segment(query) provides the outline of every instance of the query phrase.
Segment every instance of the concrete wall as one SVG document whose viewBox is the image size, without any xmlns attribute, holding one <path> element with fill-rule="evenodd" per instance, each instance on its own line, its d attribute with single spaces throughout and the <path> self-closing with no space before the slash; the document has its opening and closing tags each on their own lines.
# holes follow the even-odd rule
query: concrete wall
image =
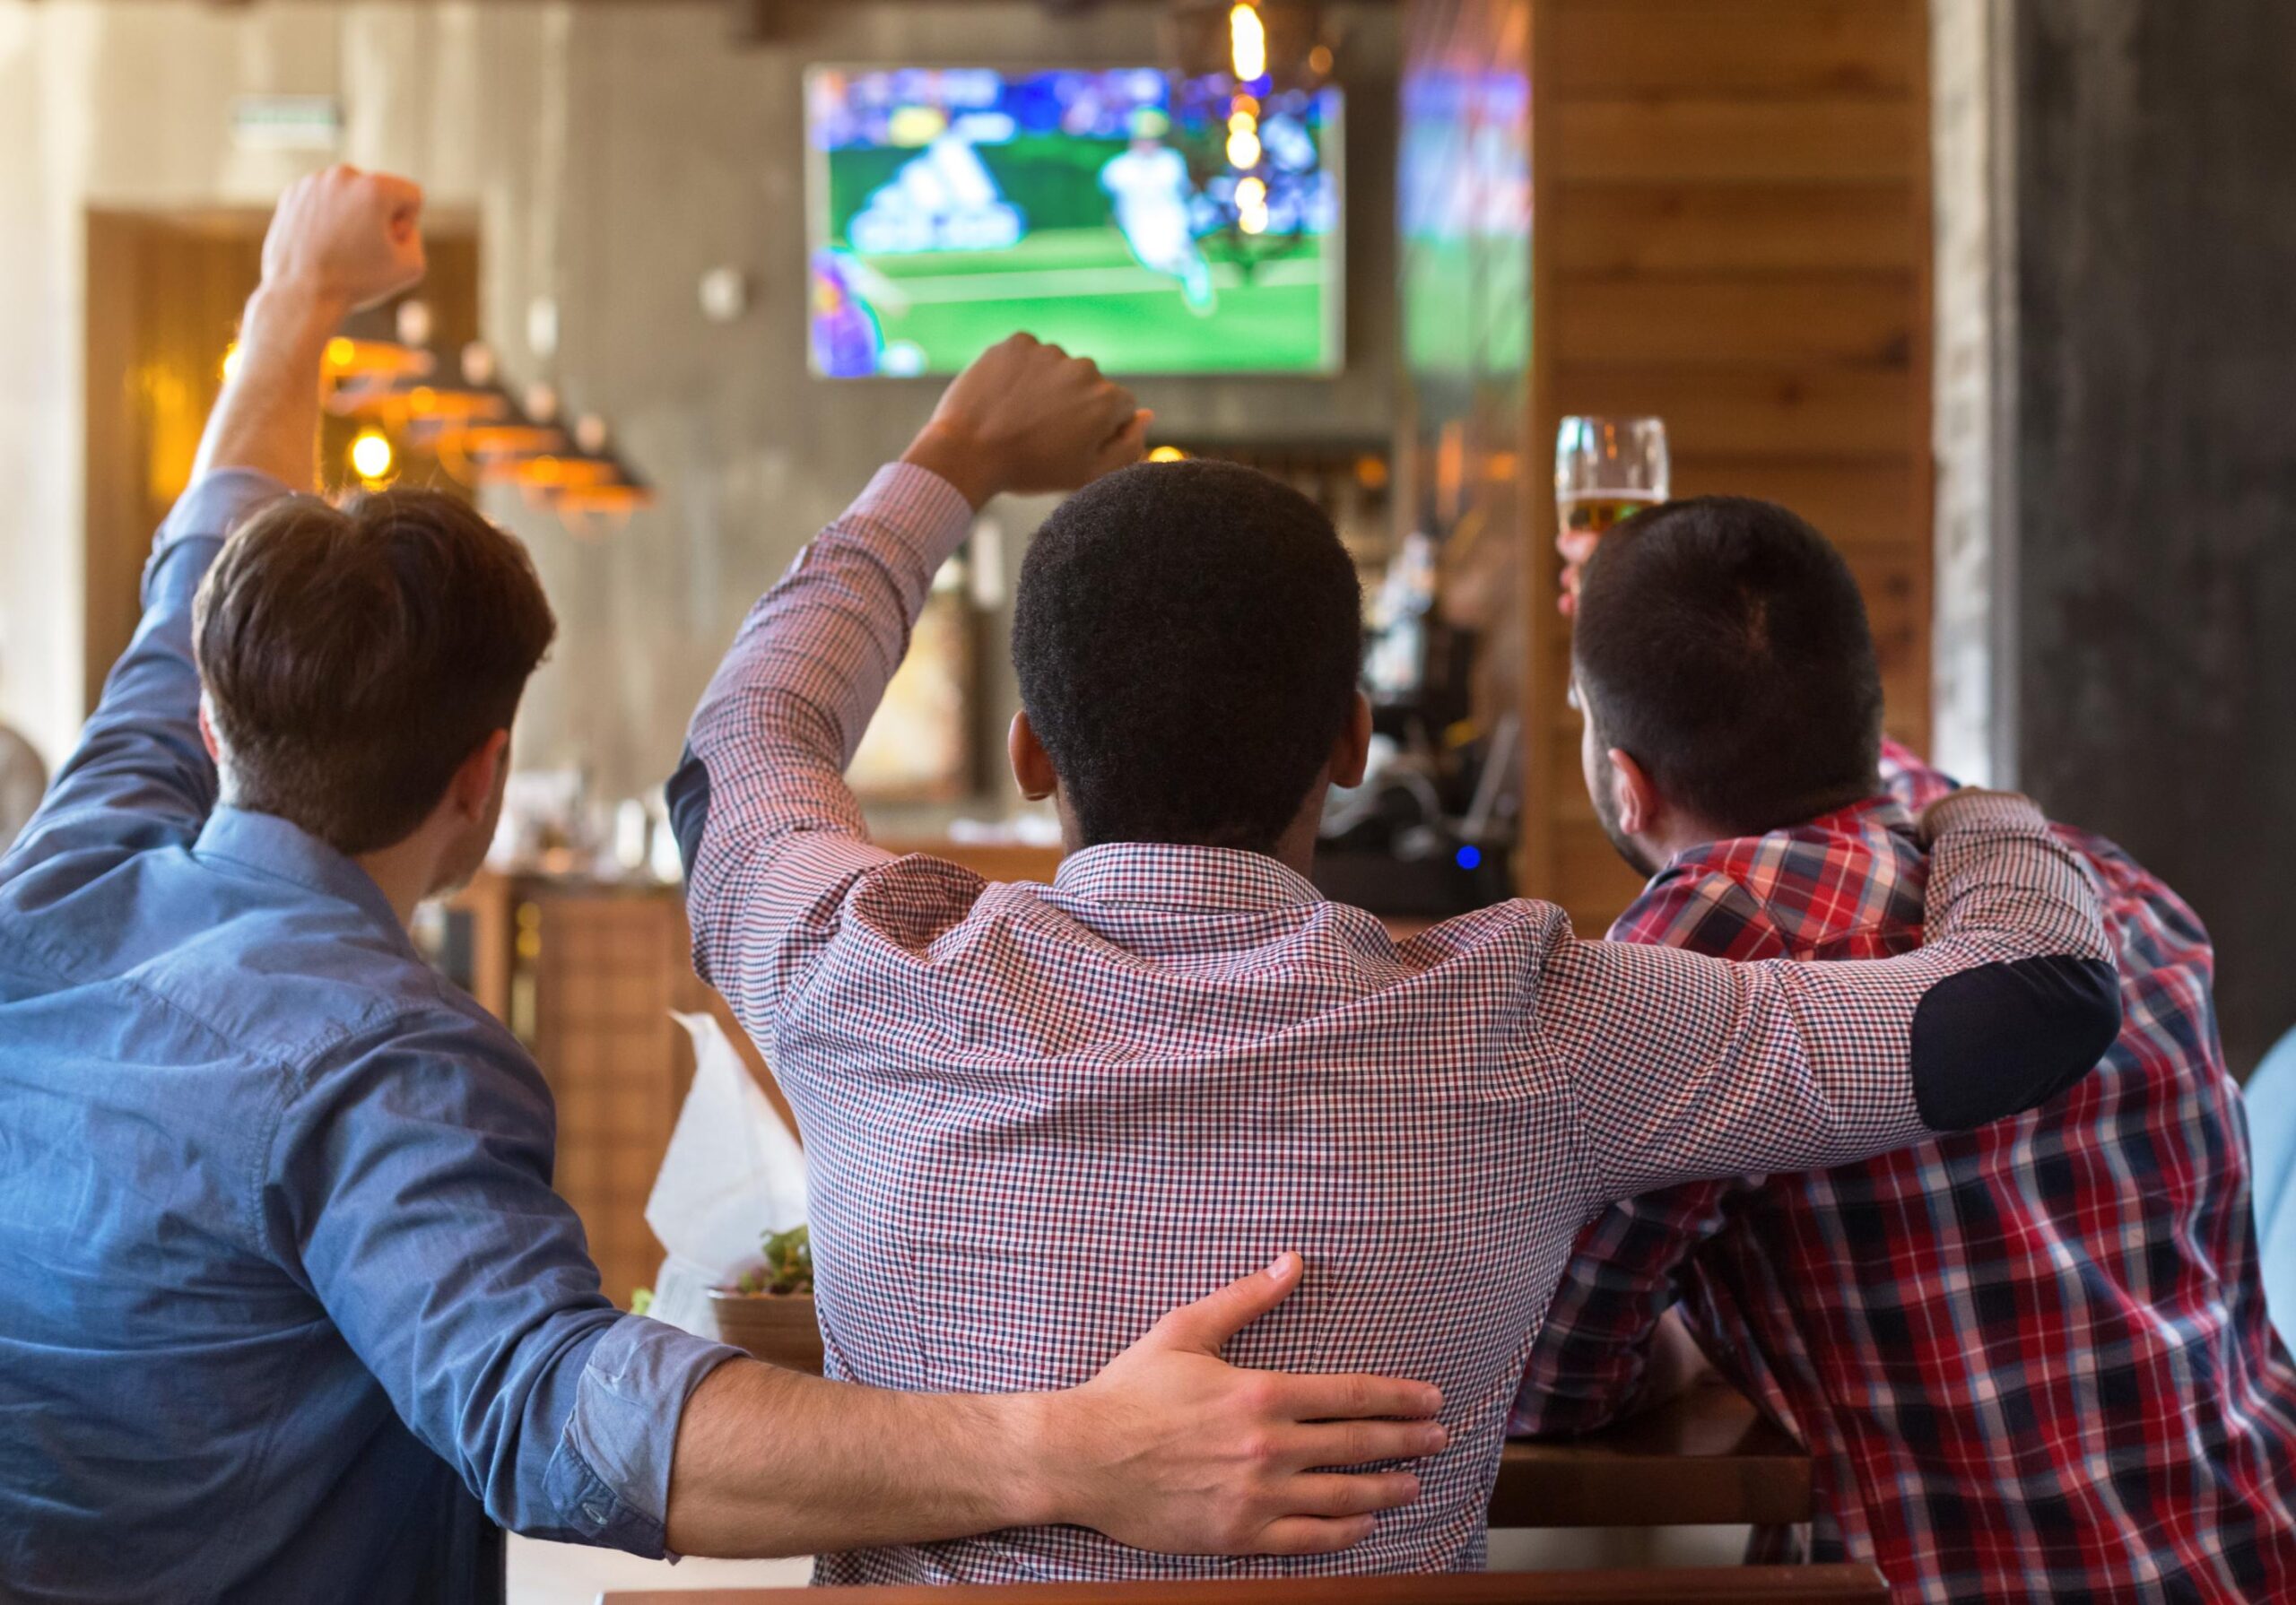
<svg viewBox="0 0 2296 1605">
<path fill-rule="evenodd" d="M 2188 897 L 2217 938 L 2222 1028 L 2235 1066 L 2244 1071 L 2275 1035 L 2296 1022 L 2296 934 L 2288 823 L 2296 811 L 2296 9 L 2283 0 L 2015 0 L 2014 431 L 2016 779 L 2054 811 L 2112 835 Z"/>
<path fill-rule="evenodd" d="M 735 43 L 718 4 L 265 4 L 229 9 L 152 0 L 0 0 L 0 712 L 60 758 L 78 724 L 83 215 L 89 206 L 260 204 L 313 160 L 235 152 L 228 131 L 230 99 L 250 91 L 338 94 L 349 117 L 344 156 L 422 178 L 438 204 L 474 212 L 482 230 L 485 322 L 515 377 L 553 378 L 570 405 L 607 414 L 624 453 L 661 488 L 661 504 L 613 535 L 585 542 L 512 506 L 494 508 L 529 539 L 562 617 L 561 643 L 535 688 L 519 736 L 522 764 L 589 764 L 604 795 L 634 794 L 667 773 L 693 699 L 750 600 L 923 418 L 934 389 L 924 383 L 829 386 L 804 373 L 800 74 L 807 61 L 909 59 L 1059 64 L 1158 60 L 1155 8 L 1127 6 L 1060 19 L 1025 1 L 959 8 L 857 3 L 820 7 L 763 45 Z M 1350 369 L 1334 381 L 1155 381 L 1142 391 L 1172 434 L 1259 438 L 1385 431 L 1393 395 L 1392 17 L 1387 6 L 1338 7 L 1342 73 L 1351 87 Z M 754 310 L 730 327 L 708 324 L 695 299 L 700 273 L 728 263 L 751 275 Z M 563 340 L 554 361 L 526 350 L 525 308 L 544 294 L 559 301 Z M 1000 647 L 992 651 L 982 724 L 999 727 L 1013 697 Z M 1041 510 L 1021 505 L 1004 518 L 1017 537 Z"/>
<path fill-rule="evenodd" d="M 2014 258 L 2013 117 L 2008 114 L 2005 39 L 2010 0 L 1929 0 L 1933 225 L 1933 444 L 1935 469 L 1932 639 L 1932 759 L 1970 784 L 2006 784 L 2014 763 L 2005 648 L 2012 621 L 2005 596 L 2011 542 L 2003 537 L 2005 487 L 2013 483 L 2013 456 L 2003 437 L 2014 392 L 2007 360 L 2015 326 L 2005 265 Z"/>
</svg>

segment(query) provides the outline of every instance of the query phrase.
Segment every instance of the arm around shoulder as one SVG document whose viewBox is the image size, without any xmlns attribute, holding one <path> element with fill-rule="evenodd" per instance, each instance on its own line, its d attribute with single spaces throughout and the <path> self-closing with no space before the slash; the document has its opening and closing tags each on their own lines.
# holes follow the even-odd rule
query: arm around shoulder
<svg viewBox="0 0 2296 1605">
<path fill-rule="evenodd" d="M 1926 1124 L 1940 1132 L 1970 1128 L 2036 1106 L 2078 1081 L 2100 1062 L 2122 1027 L 2118 976 L 2092 878 L 2075 852 L 2055 836 L 2030 801 L 2006 794 L 1962 790 L 1931 803 L 1922 820 L 1932 846 L 1926 914 L 1930 954 L 1950 951 L 1970 961 L 1930 986 L 1915 1008 L 1909 1055 L 1918 1107 Z"/>
<path fill-rule="evenodd" d="M 1958 794 L 1941 815 L 1926 893 L 1928 945 L 1895 959 L 1732 965 L 1678 951 L 1603 943 L 1564 943 L 1543 973 L 1538 1023 L 1569 1071 L 1602 1196 L 1609 1200 L 1698 1176 L 1828 1167 L 1909 1144 L 1937 1130 L 1992 1121 L 2035 1106 L 2093 1068 L 2118 1029 L 2118 1002 L 2099 903 L 2083 864 L 2022 798 Z"/>
</svg>

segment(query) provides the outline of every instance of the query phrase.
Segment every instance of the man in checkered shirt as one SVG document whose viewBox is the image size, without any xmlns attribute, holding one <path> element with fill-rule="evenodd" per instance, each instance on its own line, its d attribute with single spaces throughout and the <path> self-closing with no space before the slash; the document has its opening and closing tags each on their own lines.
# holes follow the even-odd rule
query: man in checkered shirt
<svg viewBox="0 0 2296 1605">
<path fill-rule="evenodd" d="M 2212 950 L 2193 911 L 2107 840 L 2056 827 L 2100 884 L 2123 986 L 2123 1031 L 2094 1076 L 2022 1116 L 1829 1170 L 1699 1181 L 1615 1204 L 1586 1229 L 1534 1350 L 1516 1425 L 1538 1433 L 1591 1429 L 1681 1375 L 1682 1342 L 1663 1317 L 1677 1306 L 1704 1352 L 1816 1455 L 1819 1513 L 1810 1527 L 1758 1532 L 1759 1557 L 1868 1560 L 1910 1601 L 2094 1599 L 2264 1601 L 2296 1598 L 2296 1374 L 2268 1325 L 2259 1280 L 2239 1097 L 2221 1058 L 2211 1002 Z M 1584 574 L 1574 645 L 1589 789 L 1620 850 L 1654 880 L 1611 934 L 1733 959 L 1873 960 L 1916 950 L 1935 874 L 1909 812 L 1952 789 L 1902 748 L 1882 748 L 1880 673 L 1855 578 L 1824 538 L 1781 508 L 1716 499 L 1674 504 L 1611 532 Z"/>
<path fill-rule="evenodd" d="M 1477 1567 L 1509 1400 L 1578 1227 L 1603 1203 L 1684 1177 L 1842 1161 L 2022 1109 L 2089 1071 L 2118 1024 L 2095 899 L 2076 861 L 2022 799 L 1957 798 L 1937 821 L 1926 906 L 1935 945 L 1883 965 L 1740 967 L 1663 950 L 1577 941 L 1558 909 L 1520 901 L 1454 920 L 1398 946 L 1369 913 L 1323 900 L 1306 876 L 1325 791 L 1361 778 L 1368 740 L 1355 575 L 1326 518 L 1264 475 L 1214 463 L 1135 466 L 1147 418 L 1088 364 L 1018 336 L 960 377 L 909 452 L 812 544 L 752 614 L 698 711 L 670 801 L 688 865 L 697 963 L 765 1049 L 797 1111 L 808 1146 L 820 1308 L 832 1374 L 900 1389 L 1031 1390 L 1079 1383 L 1169 1306 L 1296 1246 L 1311 1267 L 1303 1288 L 1228 1349 L 1246 1366 L 1373 1371 L 1439 1384 L 1450 1447 L 1421 1465 L 1421 1497 L 1338 1555 L 1238 1560 L 1151 1557 L 1074 1527 L 828 1557 L 822 1575 L 836 1582 L 1274 1574 Z M 1106 473 L 1047 522 L 1022 570 L 1013 639 L 1022 705 L 1010 743 L 1022 790 L 1057 800 L 1070 851 L 1053 884 L 990 884 L 955 864 L 876 849 L 841 778 L 938 569 L 992 494 L 1071 488 Z"/>
</svg>

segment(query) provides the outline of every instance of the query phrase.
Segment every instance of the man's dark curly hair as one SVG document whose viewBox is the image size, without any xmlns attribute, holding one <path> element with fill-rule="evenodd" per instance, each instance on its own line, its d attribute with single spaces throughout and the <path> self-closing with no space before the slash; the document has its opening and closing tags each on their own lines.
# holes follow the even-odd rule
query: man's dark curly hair
<svg viewBox="0 0 2296 1605">
<path fill-rule="evenodd" d="M 1053 765 L 1085 845 L 1132 840 L 1272 851 L 1300 811 L 1350 717 L 1361 654 L 1361 594 L 1355 571 L 1330 522 L 1311 500 L 1267 475 L 1239 465 L 1202 460 L 1134 466 L 1100 479 L 1060 506 L 1035 537 L 1020 577 L 1012 645 L 1022 704 Z"/>
<path fill-rule="evenodd" d="M 1866 613 L 1856 580 L 1839 551 L 1813 527 L 1781 506 L 1735 496 L 1673 501 L 1629 519 L 1606 534 L 1583 575 L 1573 635 L 1574 672 L 1599 740 L 1636 758 L 1665 797 L 1734 835 L 1756 835 L 1793 824 L 1874 793 L 1882 727 L 1883 686 Z"/>
</svg>

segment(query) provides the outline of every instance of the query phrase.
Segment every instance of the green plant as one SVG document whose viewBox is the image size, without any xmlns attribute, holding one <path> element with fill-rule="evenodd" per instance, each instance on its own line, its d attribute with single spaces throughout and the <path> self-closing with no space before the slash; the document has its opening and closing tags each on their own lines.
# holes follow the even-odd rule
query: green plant
<svg viewBox="0 0 2296 1605">
<path fill-rule="evenodd" d="M 812 1295 L 813 1288 L 809 1228 L 802 1224 L 786 1231 L 763 1235 L 761 1244 L 765 1262 L 762 1267 L 744 1274 L 736 1284 L 736 1291 L 751 1295 Z"/>
</svg>

